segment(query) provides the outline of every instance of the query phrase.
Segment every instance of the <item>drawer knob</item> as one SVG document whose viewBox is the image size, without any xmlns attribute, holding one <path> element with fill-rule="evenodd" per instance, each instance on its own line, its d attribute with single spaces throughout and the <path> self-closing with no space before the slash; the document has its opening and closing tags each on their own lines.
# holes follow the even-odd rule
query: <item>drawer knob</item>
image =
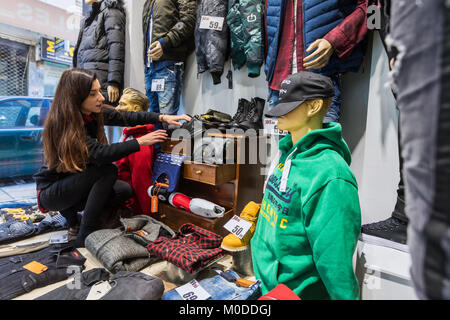
<svg viewBox="0 0 450 320">
<path fill-rule="evenodd" d="M 202 174 L 202 170 L 199 170 L 195 171 L 195 173 L 199 175 Z"/>
</svg>

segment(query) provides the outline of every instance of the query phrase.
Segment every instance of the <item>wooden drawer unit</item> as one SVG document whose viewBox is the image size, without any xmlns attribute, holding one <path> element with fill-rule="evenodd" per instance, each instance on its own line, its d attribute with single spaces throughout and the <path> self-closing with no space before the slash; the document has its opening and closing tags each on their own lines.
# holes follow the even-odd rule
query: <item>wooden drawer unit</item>
<svg viewBox="0 0 450 320">
<path fill-rule="evenodd" d="M 226 164 L 218 165 L 203 163 L 193 162 L 189 161 L 185 161 L 183 168 L 183 178 L 197 181 L 211 185 L 218 185 L 234 180 L 236 177 L 236 164 Z"/>
<path fill-rule="evenodd" d="M 223 217 L 211 219 L 199 216 L 182 209 L 175 208 L 169 204 L 164 203 L 160 203 L 159 208 L 159 212 L 155 218 L 156 218 L 167 225 L 175 232 L 180 228 L 180 226 L 186 223 L 191 223 L 200 227 L 218 234 L 224 237 L 229 233 L 223 226 L 234 214 L 232 209 L 227 209 Z"/>
<path fill-rule="evenodd" d="M 169 139 L 161 143 L 161 151 L 165 153 L 171 153 L 181 155 L 191 156 L 193 150 L 192 141 L 191 139 Z"/>
</svg>

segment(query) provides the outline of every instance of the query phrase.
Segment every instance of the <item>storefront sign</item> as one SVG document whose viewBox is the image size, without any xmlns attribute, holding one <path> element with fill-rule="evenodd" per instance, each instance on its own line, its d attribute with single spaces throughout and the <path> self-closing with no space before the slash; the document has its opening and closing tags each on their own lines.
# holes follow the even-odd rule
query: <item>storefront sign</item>
<svg viewBox="0 0 450 320">
<path fill-rule="evenodd" d="M 35 0 L 21 0 L 19 1 L 2 1 L 0 13 L 0 22 L 24 29 L 28 30 L 52 37 L 58 37 L 62 39 L 67 39 L 74 42 L 77 40 L 78 32 L 80 26 L 81 16 L 79 13 L 75 13 L 75 8 L 69 8 L 72 4 L 68 1 L 68 9 L 64 10 L 54 6 Z"/>
<path fill-rule="evenodd" d="M 47 38 L 41 37 L 41 60 L 59 63 L 67 65 L 72 65 L 73 54 L 74 50 L 74 46 L 69 44 L 70 42 L 62 39 L 56 38 L 55 40 Z"/>
</svg>

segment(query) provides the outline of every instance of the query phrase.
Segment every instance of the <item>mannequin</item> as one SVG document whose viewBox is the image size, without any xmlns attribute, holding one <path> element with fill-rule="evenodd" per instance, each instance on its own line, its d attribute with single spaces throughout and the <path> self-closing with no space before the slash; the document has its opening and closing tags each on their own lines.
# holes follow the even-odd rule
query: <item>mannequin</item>
<svg viewBox="0 0 450 320">
<path fill-rule="evenodd" d="M 89 70 L 96 72 L 102 86 L 102 94 L 108 99 L 107 104 L 116 105 L 120 95 L 120 91 L 123 84 L 123 80 L 125 56 L 125 12 L 123 8 L 122 0 L 85 0 L 86 5 L 92 6 L 92 10 L 89 16 L 82 19 L 80 31 L 74 55 L 73 66 Z M 93 42 L 91 37 L 97 37 L 97 39 Z M 100 41 L 104 36 L 106 41 Z"/>
<path fill-rule="evenodd" d="M 177 114 L 180 106 L 184 71 L 184 63 L 190 53 L 194 48 L 194 33 L 196 21 L 196 0 L 146 0 L 143 10 L 143 19 L 142 23 L 143 27 L 145 78 L 146 94 L 150 101 L 150 111 L 168 114 Z"/>
<path fill-rule="evenodd" d="M 131 88 L 125 88 L 116 108 L 118 110 L 138 112 L 143 111 L 147 111 L 150 103 L 148 98 L 141 92 L 135 89 Z"/>
<path fill-rule="evenodd" d="M 342 138 L 340 123 L 322 123 L 330 106 L 334 91 L 333 83 L 330 78 L 310 72 L 300 72 L 290 76 L 282 82 L 280 93 L 280 103 L 265 115 L 269 117 L 277 117 L 279 129 L 290 131 L 279 143 L 280 157 L 273 162 L 265 185 L 263 198 L 255 232 L 251 240 L 251 248 L 253 267 L 256 279 L 261 279 L 262 294 L 266 294 L 280 283 L 285 284 L 302 299 L 359 299 L 359 285 L 353 270 L 352 259 L 361 230 L 361 217 L 356 180 L 349 167 L 351 160 L 350 150 Z"/>
<path fill-rule="evenodd" d="M 341 74 L 350 71 L 358 71 L 363 58 L 363 52 L 360 44 L 367 34 L 366 13 L 369 0 L 302 0 L 285 1 L 269 0 L 266 3 L 266 32 L 268 45 L 265 70 L 269 84 L 269 107 L 273 108 L 278 102 L 278 98 L 281 81 L 288 76 L 297 72 L 306 70 L 329 76 L 331 77 L 335 88 L 335 95 L 329 111 L 325 118 L 325 122 L 339 121 L 341 100 Z M 283 49 L 279 50 L 280 44 L 284 44 Z"/>
</svg>

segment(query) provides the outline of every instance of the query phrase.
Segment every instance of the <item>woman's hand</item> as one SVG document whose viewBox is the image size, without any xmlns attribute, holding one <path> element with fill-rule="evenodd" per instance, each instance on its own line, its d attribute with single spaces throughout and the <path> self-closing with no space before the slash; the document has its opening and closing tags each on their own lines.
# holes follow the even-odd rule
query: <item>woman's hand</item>
<svg viewBox="0 0 450 320">
<path fill-rule="evenodd" d="M 163 114 L 159 116 L 159 121 L 161 122 L 165 122 L 169 124 L 181 126 L 183 124 L 177 121 L 184 120 L 189 122 L 191 119 L 192 118 L 187 115 L 171 115 Z"/>
<path fill-rule="evenodd" d="M 168 137 L 168 136 L 165 130 L 157 130 L 155 131 L 147 134 L 136 139 L 138 141 L 139 145 L 151 145 L 165 141 Z"/>
</svg>

